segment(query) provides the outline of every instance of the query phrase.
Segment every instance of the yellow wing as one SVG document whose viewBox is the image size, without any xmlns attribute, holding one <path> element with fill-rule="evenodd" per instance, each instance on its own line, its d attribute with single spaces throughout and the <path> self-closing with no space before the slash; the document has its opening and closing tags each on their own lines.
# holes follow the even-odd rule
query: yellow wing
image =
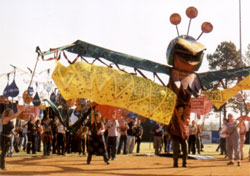
<svg viewBox="0 0 250 176">
<path fill-rule="evenodd" d="M 208 97 L 210 101 L 214 104 L 214 106 L 218 109 L 224 104 L 231 98 L 236 95 L 239 91 L 250 89 L 250 76 L 248 76 L 236 85 L 234 87 L 223 90 L 206 91 L 202 92 L 204 95 Z"/>
<path fill-rule="evenodd" d="M 175 105 L 177 97 L 173 91 L 154 82 L 153 81 L 114 69 L 106 67 L 93 65 L 82 62 L 77 62 L 66 67 L 57 62 L 57 65 L 52 75 L 52 77 L 60 92 L 66 100 L 76 98 L 85 98 L 90 99 L 98 103 L 123 108 L 164 124 L 169 124 Z"/>
</svg>

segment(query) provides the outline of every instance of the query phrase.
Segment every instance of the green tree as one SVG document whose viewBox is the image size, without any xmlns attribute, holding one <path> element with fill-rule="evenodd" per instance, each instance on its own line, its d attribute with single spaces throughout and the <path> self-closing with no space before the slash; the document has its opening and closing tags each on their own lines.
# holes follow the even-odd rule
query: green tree
<svg viewBox="0 0 250 176">
<path fill-rule="evenodd" d="M 248 44 L 246 53 L 246 57 L 244 58 L 244 62 L 246 62 L 248 66 L 249 64 L 250 66 L 250 44 Z"/>
<path fill-rule="evenodd" d="M 225 41 L 219 44 L 213 54 L 207 54 L 207 58 L 209 65 L 209 69 L 214 71 L 217 70 L 225 70 L 237 68 L 247 65 L 243 62 L 241 62 L 240 53 L 240 51 L 236 49 L 236 47 L 234 43 Z M 233 78 L 235 79 L 227 79 L 221 80 L 219 85 L 218 88 L 220 88 L 226 89 L 233 86 L 237 83 L 237 78 Z M 228 103 L 229 106 L 233 108 L 236 113 L 240 108 L 241 104 L 237 102 L 235 98 L 232 98 Z M 223 106 L 224 117 L 226 117 L 226 106 L 227 105 Z M 218 83 L 213 83 L 212 87 L 217 89 L 216 85 L 218 85 Z"/>
<path fill-rule="evenodd" d="M 213 54 L 209 54 L 207 55 L 207 59 L 209 63 L 209 69 L 214 70 L 226 70 L 240 67 L 240 54 L 239 50 L 237 50 L 235 44 L 231 42 L 227 42 L 225 41 L 223 42 L 217 46 L 216 50 Z M 244 62 L 243 64 L 241 66 L 244 66 Z"/>
</svg>

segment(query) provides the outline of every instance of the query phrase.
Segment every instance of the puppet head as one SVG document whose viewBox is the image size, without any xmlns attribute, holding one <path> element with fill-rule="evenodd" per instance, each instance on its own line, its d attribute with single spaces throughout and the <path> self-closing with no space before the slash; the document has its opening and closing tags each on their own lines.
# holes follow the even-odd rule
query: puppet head
<svg viewBox="0 0 250 176">
<path fill-rule="evenodd" d="M 197 71 L 201 65 L 204 53 L 202 52 L 206 49 L 205 46 L 195 40 L 193 37 L 185 35 L 180 35 L 182 36 L 177 37 L 171 41 L 168 47 L 167 52 L 167 60 L 169 65 L 171 65 L 175 68 L 186 71 Z"/>
<path fill-rule="evenodd" d="M 178 37 L 177 37 L 171 41 L 167 49 L 167 60 L 168 64 L 179 70 L 190 72 L 193 72 L 198 70 L 202 62 L 203 57 L 205 48 L 205 46 L 197 41 L 201 36 L 203 33 L 207 33 L 211 32 L 213 28 L 212 24 L 208 22 L 204 22 L 201 27 L 202 31 L 202 32 L 197 39 L 194 38 L 188 35 L 191 22 L 191 20 L 197 16 L 198 14 L 198 10 L 194 7 L 190 7 L 186 9 L 186 14 L 190 19 L 190 20 L 187 33 L 186 35 L 180 35 L 179 37 L 179 32 L 177 26 L 181 21 L 181 18 L 179 14 L 175 13 L 170 16 L 170 22 L 176 26 Z"/>
</svg>

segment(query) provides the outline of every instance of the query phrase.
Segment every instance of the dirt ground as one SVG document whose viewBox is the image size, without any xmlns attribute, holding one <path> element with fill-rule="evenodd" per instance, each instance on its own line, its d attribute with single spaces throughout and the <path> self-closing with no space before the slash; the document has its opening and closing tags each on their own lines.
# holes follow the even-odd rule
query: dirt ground
<svg viewBox="0 0 250 176">
<path fill-rule="evenodd" d="M 145 176 L 182 175 L 182 176 L 203 175 L 210 175 L 208 176 L 222 175 L 235 176 L 233 175 L 250 176 L 250 164 L 247 152 L 245 153 L 245 157 L 240 167 L 236 165 L 230 166 L 226 165 L 228 161 L 227 159 L 215 152 L 214 146 L 205 146 L 205 152 L 201 155 L 209 155 L 216 158 L 215 159 L 205 160 L 198 160 L 188 159 L 188 168 L 173 168 L 173 160 L 169 157 L 161 157 L 153 155 L 152 150 L 145 150 L 149 156 L 136 156 L 132 154 L 128 155 L 118 155 L 114 161 L 110 161 L 110 166 L 105 164 L 102 157 L 98 156 L 94 156 L 90 165 L 86 165 L 86 156 L 81 156 L 74 154 L 63 156 L 51 155 L 53 156 L 45 157 L 41 156 L 41 154 L 37 155 L 27 155 L 23 153 L 15 155 L 11 158 L 6 158 L 7 171 L 0 171 L 0 176 L 26 176 L 30 175 L 35 176 L 43 176 L 47 175 L 52 176 L 94 176 Z M 181 159 L 178 164 L 181 166 Z M 248 151 L 249 146 L 248 145 L 246 151 Z"/>
</svg>

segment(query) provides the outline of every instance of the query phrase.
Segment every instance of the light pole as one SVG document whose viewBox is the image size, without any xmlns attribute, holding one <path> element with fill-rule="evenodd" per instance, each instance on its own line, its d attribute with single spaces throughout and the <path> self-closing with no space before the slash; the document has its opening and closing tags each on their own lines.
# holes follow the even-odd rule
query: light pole
<svg viewBox="0 0 250 176">
<path fill-rule="evenodd" d="M 241 28 L 241 0 L 239 0 L 239 37 L 240 51 L 240 67 L 242 67 L 242 43 Z"/>
<path fill-rule="evenodd" d="M 239 0 L 239 40 L 240 50 L 239 48 L 240 52 L 240 67 L 242 67 L 242 41 L 241 26 L 241 0 Z M 242 103 L 244 102 L 241 102 L 240 105 L 240 116 L 242 116 Z M 241 91 L 241 94 L 243 94 L 243 91 Z"/>
</svg>

